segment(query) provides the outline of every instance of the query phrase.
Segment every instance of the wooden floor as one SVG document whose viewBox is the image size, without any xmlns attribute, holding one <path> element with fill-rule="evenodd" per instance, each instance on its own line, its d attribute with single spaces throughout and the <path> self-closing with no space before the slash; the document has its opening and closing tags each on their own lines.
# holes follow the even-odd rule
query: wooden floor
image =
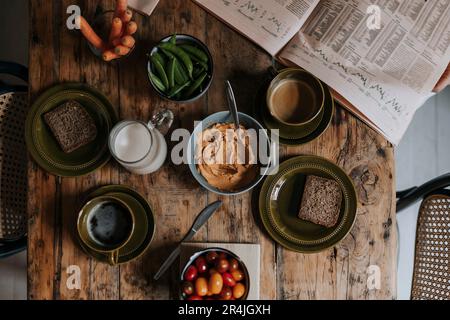
<svg viewBox="0 0 450 320">
<path fill-rule="evenodd" d="M 422 183 L 440 174 L 450 171 L 450 115 L 450 88 L 444 92 L 431 99 L 426 105 L 419 110 L 408 132 L 396 151 L 397 165 L 397 183 L 399 189 L 405 188 Z M 0 58 L 27 64 L 28 56 L 27 46 L 28 38 L 27 0 L 15 0 L 17 1 L 1 2 L 0 7 L 0 38 L 3 42 L 0 52 Z M 398 221 L 400 232 L 400 245 L 398 283 L 398 299 L 408 299 L 410 290 L 412 274 L 415 230 L 418 209 L 417 206 L 399 214 Z M 0 299 L 26 299 L 26 254 L 22 253 L 17 256 L 0 261 Z M 14 34 L 8 31 L 13 25 L 15 29 Z"/>
</svg>

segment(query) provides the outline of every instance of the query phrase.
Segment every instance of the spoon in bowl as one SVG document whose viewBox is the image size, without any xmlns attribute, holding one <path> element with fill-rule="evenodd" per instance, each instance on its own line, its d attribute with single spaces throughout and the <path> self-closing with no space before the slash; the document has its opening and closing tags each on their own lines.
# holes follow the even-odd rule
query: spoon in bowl
<svg viewBox="0 0 450 320">
<path fill-rule="evenodd" d="M 236 131 L 238 128 L 239 130 L 239 119 L 238 115 L 237 106 L 234 93 L 231 85 L 230 81 L 226 80 L 225 82 L 226 86 L 226 90 L 228 103 L 228 106 L 233 118 Z"/>
</svg>

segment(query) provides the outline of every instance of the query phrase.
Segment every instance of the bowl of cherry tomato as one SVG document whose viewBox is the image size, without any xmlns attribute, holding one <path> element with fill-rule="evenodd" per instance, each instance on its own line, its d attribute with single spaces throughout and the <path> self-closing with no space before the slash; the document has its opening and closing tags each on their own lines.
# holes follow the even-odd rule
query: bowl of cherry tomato
<svg viewBox="0 0 450 320">
<path fill-rule="evenodd" d="M 222 248 L 209 248 L 198 252 L 193 255 L 186 264 L 181 274 L 180 297 L 183 300 L 246 300 L 250 286 L 248 270 L 240 258 L 230 251 Z"/>
</svg>

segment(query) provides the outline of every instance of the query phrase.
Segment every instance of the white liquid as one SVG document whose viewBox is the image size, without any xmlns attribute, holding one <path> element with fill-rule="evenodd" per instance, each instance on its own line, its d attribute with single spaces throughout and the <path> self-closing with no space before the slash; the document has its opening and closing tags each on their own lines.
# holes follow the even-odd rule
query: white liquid
<svg viewBox="0 0 450 320">
<path fill-rule="evenodd" d="M 115 151 L 118 158 L 126 162 L 135 162 L 143 159 L 149 151 L 151 146 L 151 136 L 147 128 L 143 125 L 139 123 L 134 123 L 123 127 L 117 135 L 115 141 Z"/>
</svg>

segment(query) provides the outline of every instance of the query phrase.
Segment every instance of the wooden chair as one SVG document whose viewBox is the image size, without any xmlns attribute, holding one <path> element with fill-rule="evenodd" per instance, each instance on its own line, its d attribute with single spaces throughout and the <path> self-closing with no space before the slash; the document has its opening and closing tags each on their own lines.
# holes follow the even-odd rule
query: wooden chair
<svg viewBox="0 0 450 320">
<path fill-rule="evenodd" d="M 27 90 L 27 86 L 19 85 L 9 85 L 0 81 L 0 259 L 10 256 L 26 249 L 27 241 L 26 235 L 27 223 L 27 215 L 26 211 L 27 199 L 27 154 L 24 136 L 24 127 L 28 103 Z M 27 82 L 28 78 L 28 71 L 26 67 L 15 63 L 0 61 L 0 74 L 6 74 L 17 77 Z"/>
<path fill-rule="evenodd" d="M 411 294 L 411 300 L 450 300 L 450 194 L 450 190 L 444 189 L 450 186 L 450 172 L 430 181 L 419 187 L 415 187 L 397 193 L 397 213 L 413 204 L 423 198 L 423 200 L 420 207 L 416 234 L 415 257 L 412 289 Z"/>
</svg>

